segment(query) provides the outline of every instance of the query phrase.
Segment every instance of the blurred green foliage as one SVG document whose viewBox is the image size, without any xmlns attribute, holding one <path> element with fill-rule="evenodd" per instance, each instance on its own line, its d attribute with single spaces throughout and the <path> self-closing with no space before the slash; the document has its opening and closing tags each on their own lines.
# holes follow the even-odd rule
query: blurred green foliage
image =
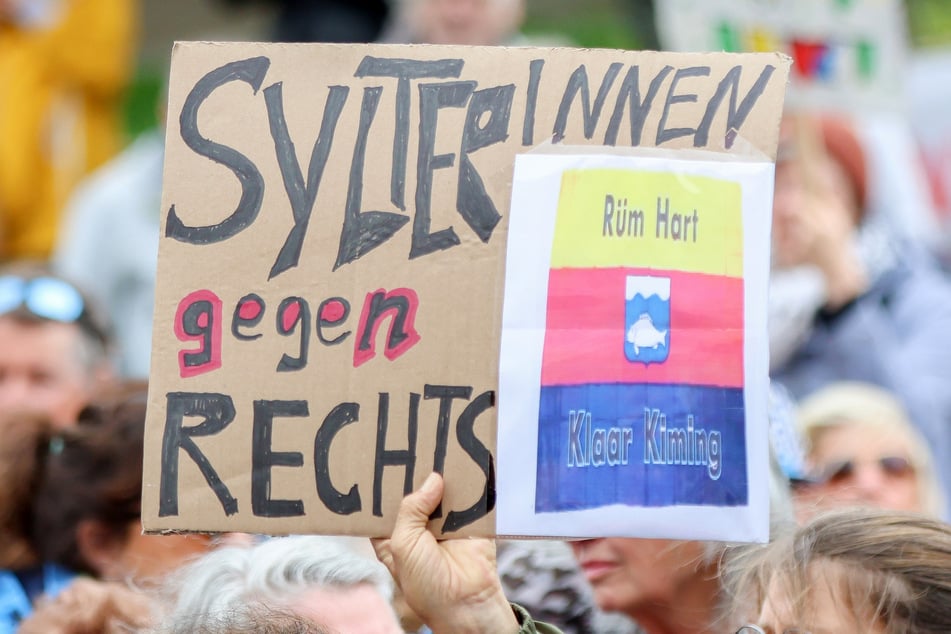
<svg viewBox="0 0 951 634">
<path fill-rule="evenodd" d="M 528 19 L 525 29 L 527 33 L 555 33 L 567 35 L 580 46 L 626 48 L 657 48 L 653 23 L 652 0 L 528 0 Z M 905 0 L 911 43 L 915 47 L 951 46 L 951 0 Z"/>
<path fill-rule="evenodd" d="M 124 127 L 128 138 L 132 139 L 144 132 L 156 127 L 159 123 L 159 111 L 165 105 L 161 103 L 165 96 L 164 87 L 164 75 L 154 68 L 143 64 L 138 68 L 126 93 L 123 108 Z"/>
<path fill-rule="evenodd" d="M 563 20 L 556 16 L 534 14 L 529 16 L 523 30 L 529 36 L 538 36 L 543 38 L 547 35 L 554 35 L 566 38 L 571 44 L 587 48 L 639 49 L 643 47 L 642 43 L 626 22 L 619 19 L 616 12 L 602 8 L 588 11 L 577 19 Z"/>
<path fill-rule="evenodd" d="M 951 46 L 951 0 L 906 0 L 909 27 L 912 45 L 918 47 Z"/>
<path fill-rule="evenodd" d="M 526 34 L 542 36 L 552 34 L 565 37 L 575 45 L 588 48 L 649 49 L 658 48 L 653 20 L 653 6 L 650 0 L 527 0 L 528 10 L 523 30 Z"/>
</svg>

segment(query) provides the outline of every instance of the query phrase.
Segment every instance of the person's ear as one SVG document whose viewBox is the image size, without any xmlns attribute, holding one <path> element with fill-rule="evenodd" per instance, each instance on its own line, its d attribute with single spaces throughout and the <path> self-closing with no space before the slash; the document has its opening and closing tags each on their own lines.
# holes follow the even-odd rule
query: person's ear
<svg viewBox="0 0 951 634">
<path fill-rule="evenodd" d="M 99 520 L 91 519 L 84 519 L 79 522 L 76 531 L 77 548 L 82 559 L 99 578 L 111 578 L 118 567 L 118 563 L 123 547 L 123 538 L 117 535 Z"/>
</svg>

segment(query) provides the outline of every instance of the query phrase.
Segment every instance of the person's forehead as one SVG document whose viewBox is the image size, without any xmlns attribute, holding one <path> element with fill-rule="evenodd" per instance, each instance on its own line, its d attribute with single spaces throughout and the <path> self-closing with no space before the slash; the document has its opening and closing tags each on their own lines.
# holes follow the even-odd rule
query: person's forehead
<svg viewBox="0 0 951 634">
<path fill-rule="evenodd" d="M 352 632 L 402 632 L 398 625 L 394 612 L 382 595 L 371 584 L 362 583 L 344 588 L 316 587 L 303 592 L 290 602 L 290 608 L 295 612 L 333 630 Z"/>
<path fill-rule="evenodd" d="M 871 629 L 864 631 L 880 632 L 875 623 L 860 623 L 862 619 L 853 611 L 846 590 L 853 572 L 827 560 L 816 560 L 809 565 L 800 584 L 794 583 L 790 577 L 779 574 L 774 575 L 769 583 L 767 593 L 757 622 L 761 625 L 771 627 L 773 631 L 780 632 L 792 628 L 799 628 L 814 634 L 826 634 L 859 631 L 856 627 L 860 624 Z"/>
<path fill-rule="evenodd" d="M 776 163 L 775 173 L 778 180 L 805 180 L 807 177 L 827 186 L 834 183 L 849 184 L 849 178 L 844 167 L 833 157 L 825 153 L 810 157 L 808 167 L 803 161 L 792 158 L 785 160 L 781 160 Z"/>
<path fill-rule="evenodd" d="M 8 315 L 0 317 L 0 356 L 5 352 L 38 357 L 71 353 L 63 361 L 75 360 L 75 351 L 82 335 L 79 326 L 74 323 L 65 323 L 48 320 L 29 320 Z"/>
<path fill-rule="evenodd" d="M 899 426 L 892 427 L 883 425 L 869 424 L 856 421 L 847 421 L 842 423 L 824 428 L 814 435 L 813 448 L 816 453 L 843 452 L 856 454 L 871 450 L 889 450 L 893 453 L 907 453 L 913 450 L 911 437 Z"/>
</svg>

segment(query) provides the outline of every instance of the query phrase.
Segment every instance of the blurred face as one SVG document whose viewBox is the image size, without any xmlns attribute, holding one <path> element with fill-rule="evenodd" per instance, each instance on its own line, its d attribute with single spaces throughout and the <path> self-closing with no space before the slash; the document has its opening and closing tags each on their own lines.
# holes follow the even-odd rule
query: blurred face
<svg viewBox="0 0 951 634">
<path fill-rule="evenodd" d="M 656 604 L 675 603 L 683 588 L 701 574 L 708 573 L 702 564 L 703 546 L 698 542 L 652 539 L 607 538 L 570 542 L 576 557 L 586 577 L 591 584 L 598 604 L 603 610 L 622 612 L 633 615 Z"/>
<path fill-rule="evenodd" d="M 479 45 L 491 45 L 500 44 L 512 31 L 516 30 L 521 19 L 522 0 L 414 0 L 416 4 L 416 14 L 415 19 L 421 38 L 425 43 L 438 44 Z"/>
<path fill-rule="evenodd" d="M 789 596 L 777 582 L 772 583 L 756 623 L 768 634 L 780 634 L 787 631 L 809 632 L 811 634 L 840 634 L 846 632 L 862 632 L 868 634 L 884 634 L 885 630 L 884 626 L 870 618 L 861 618 L 855 614 L 840 589 L 840 583 L 831 581 L 827 575 L 814 573 L 809 589 L 803 603 L 804 610 L 795 610 Z M 801 611 L 806 614 L 796 614 Z"/>
<path fill-rule="evenodd" d="M 103 578 L 107 580 L 124 581 L 131 578 L 140 584 L 155 583 L 160 582 L 164 576 L 208 551 L 213 545 L 209 535 L 193 534 L 144 535 L 138 520 L 129 524 L 124 544 L 118 544 L 100 571 Z"/>
<path fill-rule="evenodd" d="M 79 412 L 89 397 L 94 382 L 80 360 L 80 331 L 77 325 L 49 321 L 37 322 L 26 322 L 7 317 L 0 317 L 0 411 L 26 410 L 48 416 L 57 426 L 67 426 L 74 423 Z"/>
<path fill-rule="evenodd" d="M 334 632 L 345 632 L 349 634 L 404 634 L 391 607 L 375 588 L 369 584 L 362 584 L 353 587 L 337 589 L 321 588 L 310 590 L 299 596 L 288 605 L 292 611 L 308 618 Z"/>
<path fill-rule="evenodd" d="M 895 510 L 917 512 L 923 512 L 918 476 L 912 458 L 911 441 L 903 434 L 894 430 L 880 430 L 857 424 L 846 423 L 823 430 L 815 440 L 810 459 L 817 473 L 822 474 L 825 480 L 822 484 L 812 485 L 797 494 L 797 501 L 806 517 L 819 508 L 859 505 Z"/>
<path fill-rule="evenodd" d="M 818 243 L 824 234 L 847 237 L 852 231 L 858 215 L 855 209 L 854 195 L 847 174 L 837 162 L 826 156 L 814 158 L 808 170 L 799 160 L 782 161 L 776 164 L 773 212 L 773 252 L 776 263 L 781 269 L 812 263 Z"/>
</svg>

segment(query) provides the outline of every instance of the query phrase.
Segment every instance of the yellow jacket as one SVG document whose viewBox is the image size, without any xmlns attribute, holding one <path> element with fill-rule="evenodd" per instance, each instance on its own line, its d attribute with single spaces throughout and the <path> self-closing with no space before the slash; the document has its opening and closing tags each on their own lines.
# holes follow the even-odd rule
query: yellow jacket
<svg viewBox="0 0 951 634">
<path fill-rule="evenodd" d="M 134 33 L 137 20 L 135 0 L 58 0 L 50 2 L 56 14 L 51 25 L 44 27 L 25 27 L 0 17 L 0 259 L 27 258 L 47 258 L 54 244 L 61 210 L 70 191 L 82 176 L 118 151 L 121 143 L 120 108 L 122 93 L 134 63 Z"/>
</svg>

